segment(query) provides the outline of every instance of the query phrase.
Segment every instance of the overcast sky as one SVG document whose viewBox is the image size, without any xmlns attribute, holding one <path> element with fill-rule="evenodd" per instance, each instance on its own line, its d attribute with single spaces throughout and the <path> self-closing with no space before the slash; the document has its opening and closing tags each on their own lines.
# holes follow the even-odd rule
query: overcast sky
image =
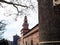
<svg viewBox="0 0 60 45">
<path fill-rule="evenodd" d="M 22 15 L 17 18 L 17 21 L 14 20 L 16 16 L 15 15 L 12 15 L 12 16 L 8 16 L 9 14 L 14 14 L 14 13 L 17 13 L 16 8 L 13 7 L 12 5 L 8 5 L 4 3 L 4 4 L 2 4 L 4 6 L 4 8 L 0 7 L 0 20 L 6 20 L 7 21 L 8 25 L 6 26 L 6 30 L 4 34 L 4 38 L 12 41 L 13 40 L 13 35 L 16 35 L 16 34 L 20 36 L 22 34 L 20 34 L 20 31 L 22 29 L 22 25 L 24 20 L 24 17 L 25 15 Z M 35 25 L 38 24 L 38 6 L 37 6 L 37 3 L 36 0 L 33 0 L 34 3 L 33 3 L 35 7 L 34 10 L 30 10 L 28 11 L 30 15 L 26 14 L 28 19 L 29 27 L 30 29 L 33 28 Z M 5 14 L 6 16 L 4 16 Z M 34 10 L 36 10 L 34 11 Z M 26 12 L 27 13 L 27 12 Z"/>
</svg>

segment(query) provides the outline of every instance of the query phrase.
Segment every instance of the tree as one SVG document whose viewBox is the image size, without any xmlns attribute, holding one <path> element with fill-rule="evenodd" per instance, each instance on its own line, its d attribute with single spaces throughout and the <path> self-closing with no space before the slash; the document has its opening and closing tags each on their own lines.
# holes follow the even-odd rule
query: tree
<svg viewBox="0 0 60 45">
<path fill-rule="evenodd" d="M 14 5 L 25 7 L 29 7 L 27 6 L 23 6 L 25 5 L 18 4 L 11 2 L 6 1 L 4 0 L 0 0 L 0 2 L 9 4 Z M 14 1 L 15 0 L 13 0 L 13 1 Z"/>
<path fill-rule="evenodd" d="M 8 41 L 4 39 L 0 40 L 0 45 L 8 45 Z"/>
<path fill-rule="evenodd" d="M 16 16 L 15 20 L 19 15 L 29 15 L 29 14 L 25 12 L 27 11 L 28 12 L 30 10 L 34 10 L 35 12 L 35 9 L 33 8 L 37 7 L 33 5 L 35 4 L 31 1 L 33 0 L 8 0 L 10 1 L 4 0 L 0 0 L 1 4 L 0 2 L 0 5 L 3 9 L 4 5 L 3 7 L 2 3 L 5 3 L 14 7 L 15 8 L 16 8 L 17 13 L 12 14 L 12 13 L 7 15 L 10 15 L 8 16 L 15 15 L 16 15 Z M 20 8 L 22 9 L 19 9 Z"/>
<path fill-rule="evenodd" d="M 2 34 L 4 33 L 6 24 L 2 22 L 4 21 L 3 20 L 1 21 L 0 22 L 0 39 L 2 39 Z"/>
</svg>

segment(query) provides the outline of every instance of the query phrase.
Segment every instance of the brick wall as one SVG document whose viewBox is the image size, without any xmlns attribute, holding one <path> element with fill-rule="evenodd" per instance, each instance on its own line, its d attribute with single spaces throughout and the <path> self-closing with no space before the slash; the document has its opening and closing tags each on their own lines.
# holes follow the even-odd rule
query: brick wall
<svg viewBox="0 0 60 45">
<path fill-rule="evenodd" d="M 37 45 L 39 41 L 39 32 L 37 32 L 25 38 L 24 39 L 24 43 L 25 45 L 27 41 L 27 45 L 31 45 L 31 40 L 33 40 L 33 45 Z"/>
<path fill-rule="evenodd" d="M 37 26 L 33 28 L 32 27 L 31 31 L 30 31 L 24 35 L 20 38 L 20 45 L 27 45 L 25 44 L 30 45 L 31 45 L 31 39 L 33 43 L 33 45 L 38 45 L 39 41 L 39 27 Z"/>
</svg>

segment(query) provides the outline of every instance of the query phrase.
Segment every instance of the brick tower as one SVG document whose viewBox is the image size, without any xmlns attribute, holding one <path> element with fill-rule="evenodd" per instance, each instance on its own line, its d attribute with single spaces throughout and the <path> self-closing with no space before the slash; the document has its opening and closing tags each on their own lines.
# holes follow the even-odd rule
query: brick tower
<svg viewBox="0 0 60 45">
<path fill-rule="evenodd" d="M 22 36 L 23 35 L 27 33 L 29 29 L 28 28 L 29 24 L 28 23 L 27 16 L 25 16 L 24 19 L 23 27 L 21 31 Z"/>
<path fill-rule="evenodd" d="M 17 42 L 20 37 L 16 34 L 16 35 L 13 36 L 13 45 L 17 45 L 19 43 Z"/>
<path fill-rule="evenodd" d="M 59 13 L 60 15 L 59 8 L 60 7 L 55 7 L 55 9 L 54 8 L 53 4 L 53 0 L 38 0 L 38 5 L 39 13 L 38 18 L 39 16 L 39 33 L 40 41 L 40 45 L 60 45 L 60 34 L 59 36 L 60 32 L 60 17 Z M 54 13 L 54 9 L 55 11 Z"/>
</svg>

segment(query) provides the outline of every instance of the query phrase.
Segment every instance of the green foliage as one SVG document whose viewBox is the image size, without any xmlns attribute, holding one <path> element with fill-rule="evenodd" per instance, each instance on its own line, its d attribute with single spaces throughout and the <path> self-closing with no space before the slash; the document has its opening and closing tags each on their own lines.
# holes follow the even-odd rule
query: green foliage
<svg viewBox="0 0 60 45">
<path fill-rule="evenodd" d="M 0 40 L 0 45 L 8 45 L 8 41 L 4 39 Z"/>
<path fill-rule="evenodd" d="M 2 34 L 4 33 L 6 24 L 2 22 L 4 21 L 3 20 L 1 21 L 0 22 L 0 39 L 2 39 Z"/>
</svg>

